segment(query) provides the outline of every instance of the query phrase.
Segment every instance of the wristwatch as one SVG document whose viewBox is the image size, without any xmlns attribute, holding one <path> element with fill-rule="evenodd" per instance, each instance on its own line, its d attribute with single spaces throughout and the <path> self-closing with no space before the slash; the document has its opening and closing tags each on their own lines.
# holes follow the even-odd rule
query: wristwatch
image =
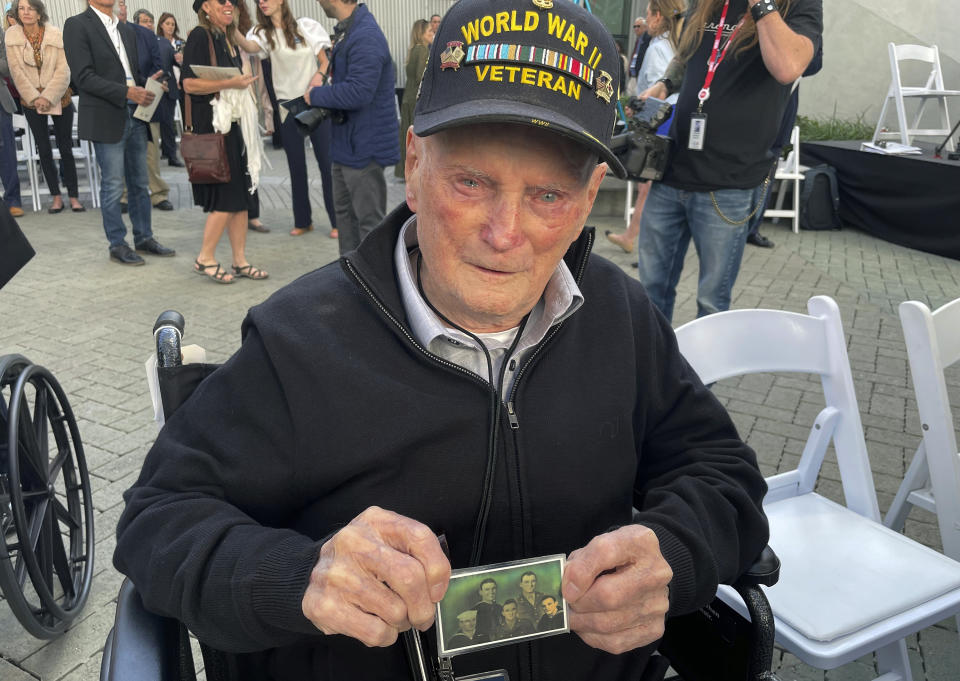
<svg viewBox="0 0 960 681">
<path fill-rule="evenodd" d="M 778 8 L 774 0 L 761 0 L 750 7 L 750 12 L 755 23 L 759 22 L 764 17 L 771 13 L 778 12 Z"/>
<path fill-rule="evenodd" d="M 672 81 L 668 78 L 664 77 L 656 81 L 658 83 L 663 83 L 667 91 L 667 95 L 673 94 L 673 85 Z"/>
</svg>

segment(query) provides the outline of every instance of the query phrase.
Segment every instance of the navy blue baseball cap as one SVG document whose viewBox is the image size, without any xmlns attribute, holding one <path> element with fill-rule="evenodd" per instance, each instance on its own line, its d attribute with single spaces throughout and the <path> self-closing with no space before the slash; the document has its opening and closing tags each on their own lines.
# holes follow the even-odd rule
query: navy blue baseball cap
<svg viewBox="0 0 960 681">
<path fill-rule="evenodd" d="M 434 39 L 418 97 L 413 125 L 416 135 L 427 136 L 446 129 L 471 124 L 495 122 L 516 123 L 555 132 L 596 151 L 618 177 L 626 178 L 626 170 L 608 147 L 615 123 L 621 62 L 612 36 L 603 24 L 589 12 L 570 0 L 460 0 L 446 13 Z"/>
</svg>

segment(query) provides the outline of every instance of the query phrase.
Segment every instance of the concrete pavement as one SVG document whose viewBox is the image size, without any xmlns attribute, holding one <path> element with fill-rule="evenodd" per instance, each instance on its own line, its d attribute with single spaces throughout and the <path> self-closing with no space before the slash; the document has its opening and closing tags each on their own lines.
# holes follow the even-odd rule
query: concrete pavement
<svg viewBox="0 0 960 681">
<path fill-rule="evenodd" d="M 123 267 L 109 262 L 99 211 L 88 208 L 87 213 L 29 213 L 18 221 L 37 251 L 37 257 L 0 292 L 0 354 L 20 353 L 51 370 L 64 387 L 78 419 L 91 476 L 97 528 L 96 569 L 90 601 L 72 629 L 54 641 L 36 641 L 23 631 L 4 602 L 0 604 L 0 681 L 97 679 L 103 642 L 112 623 L 115 598 L 121 579 L 111 565 L 115 525 L 122 507 L 121 493 L 135 480 L 146 451 L 156 435 L 142 364 L 152 350 L 151 328 L 159 312 L 174 307 L 187 317 L 186 342 L 205 346 L 211 361 L 223 361 L 240 345 L 239 327 L 247 308 L 300 275 L 337 258 L 337 241 L 328 238 L 318 172 L 310 171 L 316 231 L 296 238 L 286 234 L 291 227 L 289 182 L 282 152 L 269 151 L 275 169 L 264 171 L 262 220 L 274 230 L 270 234 L 248 233 L 248 260 L 271 273 L 267 281 L 242 280 L 225 287 L 191 273 L 200 240 L 205 216 L 193 203 L 184 170 L 164 167 L 176 212 L 153 212 L 154 234 L 163 244 L 178 249 L 176 258 L 149 258 L 145 267 Z M 839 302 L 849 340 L 849 349 L 881 510 L 888 508 L 920 437 L 917 415 L 896 308 L 903 299 L 919 299 L 934 307 L 960 296 L 960 262 L 905 249 L 852 230 L 792 234 L 784 224 L 762 230 L 777 243 L 773 251 L 748 246 L 732 303 L 734 308 L 765 307 L 804 311 L 809 296 L 829 294 Z M 723 382 L 715 390 L 729 408 L 743 436 L 758 452 L 765 475 L 795 465 L 811 416 L 821 404 L 819 383 L 778 375 Z M 910 649 L 916 681 L 956 681 L 960 676 L 960 645 L 954 621 L 946 621 L 910 638 Z M 874 676 L 872 659 L 865 659 L 826 674 L 807 667 L 788 654 L 777 654 L 777 668 L 782 680 L 863 680 Z M 633 258 L 603 238 L 604 229 L 622 229 L 622 219 L 597 217 L 589 221 L 599 229 L 594 253 L 613 259 L 634 277 Z M 696 260 L 691 252 L 680 286 L 675 323 L 680 324 L 695 317 Z M 908 520 L 907 535 L 939 549 L 938 533 L 931 515 L 915 511 Z M 818 486 L 821 493 L 842 502 L 836 463 L 829 454 Z M 391 206 L 403 199 L 403 189 L 387 171 Z M 950 376 L 953 402 L 960 405 L 960 372 Z M 230 251 L 225 237 L 217 254 L 229 266 Z"/>
</svg>

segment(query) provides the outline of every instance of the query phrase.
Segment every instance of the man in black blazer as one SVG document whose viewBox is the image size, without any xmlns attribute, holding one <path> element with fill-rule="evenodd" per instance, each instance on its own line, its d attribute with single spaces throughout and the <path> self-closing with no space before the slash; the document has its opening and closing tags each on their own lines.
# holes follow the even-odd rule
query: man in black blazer
<svg viewBox="0 0 960 681">
<path fill-rule="evenodd" d="M 142 265 L 145 261 L 126 243 L 126 229 L 121 216 L 120 202 L 125 179 L 129 195 L 129 214 L 133 226 L 134 244 L 137 252 L 160 256 L 173 256 L 175 252 L 154 240 L 151 225 L 151 209 L 146 161 L 147 125 L 131 116 L 137 104 L 151 104 L 154 95 L 145 88 L 146 77 L 140 71 L 136 36 L 132 27 L 119 22 L 114 13 L 114 0 L 90 0 L 87 10 L 66 20 L 63 31 L 64 47 L 74 82 L 79 90 L 78 130 L 79 138 L 93 141 L 101 176 L 101 209 L 104 229 L 109 243 L 110 260 L 121 264 Z M 162 71 L 150 77 L 158 78 Z"/>
</svg>

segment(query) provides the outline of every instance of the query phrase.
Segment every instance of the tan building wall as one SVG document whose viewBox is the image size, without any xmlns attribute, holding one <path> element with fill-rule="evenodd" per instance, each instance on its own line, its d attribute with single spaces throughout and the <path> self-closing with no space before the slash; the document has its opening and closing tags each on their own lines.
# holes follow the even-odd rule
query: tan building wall
<svg viewBox="0 0 960 681">
<path fill-rule="evenodd" d="M 947 88 L 960 89 L 960 0 L 915 0 L 905 3 L 895 0 L 827 0 L 824 4 L 824 67 L 820 74 L 801 83 L 800 114 L 829 118 L 835 111 L 839 118 L 852 119 L 861 115 L 871 125 L 875 124 L 890 82 L 890 72 L 887 43 L 904 44 L 938 45 Z M 951 119 L 954 123 L 960 115 L 960 97 L 952 101 Z M 925 80 L 927 70 L 912 74 Z"/>
</svg>

